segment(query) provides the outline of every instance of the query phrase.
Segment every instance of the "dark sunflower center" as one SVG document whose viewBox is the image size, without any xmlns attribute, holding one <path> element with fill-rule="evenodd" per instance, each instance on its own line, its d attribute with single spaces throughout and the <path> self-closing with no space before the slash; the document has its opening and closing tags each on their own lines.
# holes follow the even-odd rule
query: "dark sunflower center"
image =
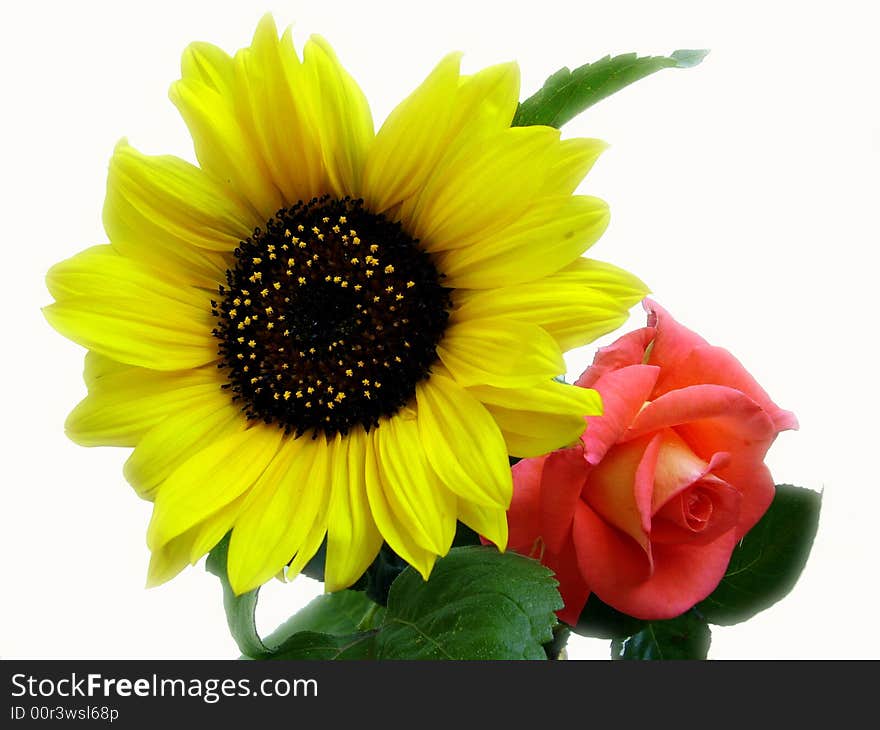
<svg viewBox="0 0 880 730">
<path fill-rule="evenodd" d="M 275 424 L 299 435 L 311 430 L 332 435 L 360 424 L 370 429 L 380 417 L 392 415 L 413 396 L 417 382 L 427 377 L 448 319 L 451 297 L 429 255 L 398 224 L 365 210 L 361 200 L 323 198 L 282 209 L 235 250 L 236 268 L 226 271 L 227 286 L 220 286 L 220 300 L 214 303 L 220 354 L 235 401 L 240 401 L 248 417 Z"/>
</svg>

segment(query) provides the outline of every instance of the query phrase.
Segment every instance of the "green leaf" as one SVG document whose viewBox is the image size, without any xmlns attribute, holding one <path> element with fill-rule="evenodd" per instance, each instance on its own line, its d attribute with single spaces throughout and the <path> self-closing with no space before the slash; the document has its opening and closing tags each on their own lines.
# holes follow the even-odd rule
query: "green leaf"
<svg viewBox="0 0 880 730">
<path fill-rule="evenodd" d="M 375 657 L 381 659 L 547 659 L 543 646 L 553 640 L 553 629 L 557 622 L 554 612 L 563 606 L 551 572 L 534 560 L 511 553 L 500 554 L 495 548 L 477 546 L 453 548 L 448 555 L 436 563 L 429 581 L 425 582 L 415 570 L 407 568 L 392 585 L 384 622 L 375 637 Z"/>
<path fill-rule="evenodd" d="M 208 569 L 220 578 L 224 591 L 224 603 L 231 632 L 245 657 L 255 659 L 546 659 L 543 645 L 554 641 L 555 611 L 563 606 L 552 573 L 535 561 L 512 553 L 501 554 L 494 548 L 479 546 L 457 547 L 437 562 L 428 583 L 412 568 L 406 568 L 391 585 L 387 610 L 370 601 L 365 592 L 349 590 L 318 597 L 262 641 L 254 623 L 257 590 L 236 598 L 229 587 L 226 571 L 227 538 L 209 554 Z"/>
<path fill-rule="evenodd" d="M 609 639 L 625 638 L 637 633 L 644 626 L 645 622 L 620 612 L 601 601 L 595 594 L 591 594 L 580 615 L 577 624 L 572 630 L 581 636 Z"/>
<path fill-rule="evenodd" d="M 263 643 L 269 653 L 273 653 L 293 635 L 302 632 L 313 632 L 338 636 L 354 635 L 361 627 L 361 623 L 376 605 L 362 591 L 344 590 L 338 592 L 320 595 L 286 621 L 267 637 L 263 638 Z"/>
<path fill-rule="evenodd" d="M 277 660 L 324 660 L 365 659 L 372 658 L 374 631 L 342 636 L 321 633 L 310 631 L 302 631 L 291 636 L 271 653 L 258 658 Z"/>
<path fill-rule="evenodd" d="M 519 104 L 511 126 L 547 125 L 558 128 L 594 104 L 636 81 L 665 68 L 688 68 L 698 65 L 709 52 L 705 50 L 677 50 L 668 57 L 660 56 L 638 58 L 634 52 L 613 57 L 607 56 L 591 64 L 586 64 L 572 71 L 566 67 L 551 75 L 540 90 Z"/>
<path fill-rule="evenodd" d="M 671 660 L 706 659 L 711 641 L 711 631 L 705 619 L 692 609 L 682 615 L 671 620 L 647 622 L 639 632 L 625 639 L 613 639 L 611 646 L 612 660 Z"/>
<path fill-rule="evenodd" d="M 229 629 L 242 654 L 249 657 L 263 656 L 267 650 L 256 629 L 255 614 L 259 588 L 239 596 L 235 595 L 228 580 L 227 569 L 227 558 L 229 539 L 229 533 L 209 553 L 205 568 L 220 579 L 223 591 L 223 601 Z"/>
<path fill-rule="evenodd" d="M 774 500 L 762 519 L 743 538 L 734 550 L 725 575 L 714 592 L 697 606 L 709 622 L 720 625 L 730 625 L 746 620 L 780 600 L 793 588 L 806 564 L 818 526 L 822 495 L 813 491 L 789 485 L 777 485 Z"/>
</svg>

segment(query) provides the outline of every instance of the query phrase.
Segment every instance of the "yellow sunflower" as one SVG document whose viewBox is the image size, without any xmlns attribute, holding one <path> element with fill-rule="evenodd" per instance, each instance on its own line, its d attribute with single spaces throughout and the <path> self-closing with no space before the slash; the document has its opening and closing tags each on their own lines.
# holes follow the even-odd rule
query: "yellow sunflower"
<svg viewBox="0 0 880 730">
<path fill-rule="evenodd" d="M 605 146 L 595 139 L 563 139 L 553 127 L 510 127 L 520 91 L 516 64 L 496 65 L 469 76 L 460 74 L 460 54 L 447 55 L 375 133 L 367 100 L 325 40 L 313 36 L 298 58 L 288 29 L 281 38 L 268 16 L 258 26 L 252 44 L 231 57 L 213 45 L 195 42 L 183 53 L 182 74 L 169 93 L 191 131 L 199 167 L 172 156 L 145 156 L 121 141 L 110 162 L 104 220 L 110 243 L 88 249 L 51 268 L 46 281 L 55 302 L 43 310 L 53 328 L 84 347 L 87 396 L 69 415 L 65 430 L 77 444 L 135 447 L 123 471 L 139 495 L 155 502 L 148 532 L 150 585 L 166 581 L 208 552 L 229 530 L 228 576 L 236 593 L 255 588 L 276 574 L 296 575 L 326 539 L 326 589 L 335 590 L 351 585 L 371 563 L 384 541 L 427 579 L 436 558 L 449 551 L 458 519 L 504 548 L 512 486 L 507 454 L 532 457 L 575 440 L 601 404 L 594 392 L 553 381 L 565 368 L 561 352 L 616 328 L 646 289 L 638 279 L 612 266 L 580 257 L 608 225 L 607 204 L 596 198 L 572 194 Z"/>
</svg>

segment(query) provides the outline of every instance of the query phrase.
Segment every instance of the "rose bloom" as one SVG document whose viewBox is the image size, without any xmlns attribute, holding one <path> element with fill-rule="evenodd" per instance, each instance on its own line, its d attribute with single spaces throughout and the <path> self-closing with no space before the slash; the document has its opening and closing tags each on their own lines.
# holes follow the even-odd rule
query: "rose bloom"
<svg viewBox="0 0 880 730">
<path fill-rule="evenodd" d="M 603 416 L 586 417 L 587 427 L 578 444 L 544 456 L 522 460 L 514 466 L 514 498 L 508 514 L 511 548 L 539 559 L 556 572 L 565 606 L 559 618 L 574 625 L 591 591 L 614 608 L 639 619 L 667 619 L 683 613 L 711 593 L 725 573 L 734 545 L 756 524 L 774 499 L 774 480 L 762 461 L 779 431 L 798 428 L 794 414 L 780 409 L 728 351 L 711 345 L 679 323 L 653 301 L 645 300 L 649 326 L 625 335 L 601 351 L 575 384 L 599 391 L 603 401 Z"/>
</svg>

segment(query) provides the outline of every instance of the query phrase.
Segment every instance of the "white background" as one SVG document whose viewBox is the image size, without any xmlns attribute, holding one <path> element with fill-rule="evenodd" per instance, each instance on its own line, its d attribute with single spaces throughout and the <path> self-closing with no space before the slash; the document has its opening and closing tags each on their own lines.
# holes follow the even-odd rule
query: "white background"
<svg viewBox="0 0 880 730">
<path fill-rule="evenodd" d="M 569 136 L 598 136 L 612 144 L 581 189 L 610 201 L 613 223 L 591 253 L 640 274 L 675 317 L 736 354 L 781 405 L 798 413 L 802 430 L 781 435 L 767 460 L 777 479 L 825 491 L 819 536 L 804 576 L 789 598 L 742 626 L 714 631 L 711 658 L 879 658 L 880 643 L 874 622 L 878 591 L 877 358 L 876 324 L 878 153 L 878 65 L 874 46 L 878 19 L 872 3 L 752 2 L 436 2 L 163 2 L 4 3 L 0 21 L 3 84 L 0 123 L 3 246 L 2 305 L 2 506 L 0 510 L 0 657 L 232 657 L 236 652 L 224 623 L 217 580 L 198 566 L 158 589 L 143 589 L 148 556 L 144 536 L 151 506 L 135 497 L 120 473 L 128 450 L 79 448 L 63 437 L 63 418 L 85 392 L 80 378 L 82 350 L 51 331 L 38 310 L 50 301 L 42 280 L 50 264 L 105 239 L 100 220 L 107 161 L 120 136 L 148 153 L 172 153 L 193 159 L 187 133 L 166 95 L 188 41 L 212 40 L 230 52 L 246 44 L 262 11 L 272 10 L 280 27 L 294 22 L 299 46 L 312 31 L 327 36 L 370 99 L 377 124 L 448 50 L 464 50 L 466 71 L 513 58 L 521 64 L 524 97 L 561 65 L 578 65 L 611 52 L 667 53 L 680 47 L 713 49 L 698 69 L 662 71 L 596 106 L 563 130 Z M 266 587 L 258 618 L 266 631 L 317 593 L 318 584 L 306 579 Z M 607 657 L 606 642 L 577 640 L 569 646 L 572 657 Z M 570 376 L 577 376 L 593 356 L 593 346 L 569 355 Z M 644 324 L 637 310 L 626 329 Z"/>
</svg>

